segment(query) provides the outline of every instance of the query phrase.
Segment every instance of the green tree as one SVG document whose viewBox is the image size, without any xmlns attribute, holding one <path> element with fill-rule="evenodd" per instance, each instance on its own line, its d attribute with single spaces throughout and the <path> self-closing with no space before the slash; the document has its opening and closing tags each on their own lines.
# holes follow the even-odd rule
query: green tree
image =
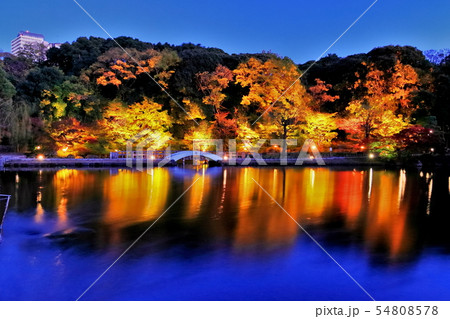
<svg viewBox="0 0 450 319">
<path fill-rule="evenodd" d="M 16 92 L 14 87 L 11 82 L 7 79 L 7 75 L 1 66 L 0 68 L 0 126 L 1 130 L 0 133 L 0 137 L 5 136 L 6 132 L 11 122 L 11 118 L 13 113 L 13 109 L 12 105 L 13 101 L 12 99 Z"/>
<path fill-rule="evenodd" d="M 101 118 L 103 104 L 94 94 L 86 84 L 74 77 L 69 77 L 67 80 L 55 86 L 50 90 L 43 90 L 41 95 L 40 108 L 40 114 L 45 120 L 52 121 L 65 117 L 72 117 L 84 122 L 91 122 Z"/>
</svg>

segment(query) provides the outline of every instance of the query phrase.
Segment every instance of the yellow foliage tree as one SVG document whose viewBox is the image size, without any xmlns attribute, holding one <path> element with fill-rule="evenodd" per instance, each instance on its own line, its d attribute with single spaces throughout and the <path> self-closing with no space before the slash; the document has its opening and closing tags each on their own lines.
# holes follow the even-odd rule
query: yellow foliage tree
<svg viewBox="0 0 450 319">
<path fill-rule="evenodd" d="M 306 139 L 312 139 L 317 146 L 318 146 L 320 150 L 323 150 L 331 145 L 331 141 L 337 136 L 337 132 L 332 132 L 338 128 L 336 117 L 336 113 L 322 113 L 310 111 L 305 118 L 305 123 L 301 125 L 305 140 Z"/>
<path fill-rule="evenodd" d="M 399 132 L 408 126 L 410 116 L 415 109 L 412 105 L 412 93 L 419 88 L 419 79 L 417 74 L 413 68 L 409 65 L 403 65 L 401 62 L 397 61 L 393 68 L 383 71 L 376 68 L 374 64 L 369 64 L 363 63 L 367 68 L 367 74 L 363 80 L 358 73 L 358 79 L 355 84 L 355 89 L 361 89 L 365 91 L 362 97 L 354 100 L 349 104 L 346 110 L 352 121 L 343 121 L 343 129 L 356 134 L 356 138 L 387 137 Z"/>
<path fill-rule="evenodd" d="M 354 101 L 349 104 L 347 110 L 353 119 L 351 122 L 347 122 L 347 126 L 352 123 L 353 127 L 347 127 L 347 131 L 357 133 L 358 136 L 361 131 L 363 133 L 363 137 L 367 139 L 372 136 L 388 137 L 400 132 L 408 126 L 408 122 L 402 114 L 395 114 L 393 110 L 383 107 L 388 104 L 379 104 L 373 105 L 365 104 L 360 101 Z"/>
<path fill-rule="evenodd" d="M 194 140 L 209 139 L 213 139 L 213 137 L 210 123 L 209 122 L 204 120 L 199 122 L 199 125 L 192 126 L 189 130 L 185 133 L 183 141 L 184 146 L 189 149 L 192 149 Z M 209 150 L 213 150 L 213 146 L 209 145 L 210 146 L 205 146 L 204 150 L 206 151 Z"/>
<path fill-rule="evenodd" d="M 245 151 L 244 144 L 241 142 L 244 140 L 248 140 L 252 142 L 252 143 L 256 143 L 261 137 L 261 129 L 268 126 L 263 126 L 258 123 L 252 126 L 248 121 L 247 118 L 241 115 L 238 115 L 237 120 L 236 139 L 238 140 L 237 147 L 237 151 Z M 265 135 L 264 131 L 262 134 Z"/>
<path fill-rule="evenodd" d="M 120 149 L 124 148 L 128 140 L 132 139 L 145 130 L 149 131 L 144 138 L 153 137 L 152 144 L 147 147 L 157 150 L 167 146 L 168 142 L 172 135 L 169 131 L 172 125 L 171 119 L 167 112 L 162 110 L 162 106 L 146 98 L 141 102 L 128 106 L 124 106 L 120 103 L 111 103 L 104 113 L 104 118 L 100 123 L 108 139 L 111 143 L 112 149 L 116 148 Z"/>
<path fill-rule="evenodd" d="M 190 99 L 185 97 L 182 101 L 185 106 L 186 106 L 186 111 L 190 114 L 188 115 L 185 113 L 187 120 L 192 118 L 198 120 L 202 120 L 206 118 L 206 116 L 200 106 L 196 103 Z"/>
<path fill-rule="evenodd" d="M 276 131 L 270 131 L 280 138 L 286 138 L 288 134 L 305 114 L 311 101 L 311 97 L 299 80 L 300 73 L 296 65 L 289 59 L 282 59 L 274 57 L 264 62 L 254 58 L 250 58 L 247 62 L 242 63 L 233 71 L 235 76 L 236 82 L 242 86 L 249 88 L 249 93 L 242 98 L 241 105 L 248 107 L 255 105 L 259 113 L 263 115 L 263 125 L 276 125 Z"/>
</svg>

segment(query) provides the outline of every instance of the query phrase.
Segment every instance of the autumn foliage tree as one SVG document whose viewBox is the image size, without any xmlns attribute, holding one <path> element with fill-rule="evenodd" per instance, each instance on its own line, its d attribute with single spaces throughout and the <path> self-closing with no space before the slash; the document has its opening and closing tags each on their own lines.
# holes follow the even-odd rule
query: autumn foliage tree
<svg viewBox="0 0 450 319">
<path fill-rule="evenodd" d="M 397 61 L 394 67 L 386 71 L 378 70 L 373 63 L 369 64 L 363 63 L 367 70 L 365 77 L 357 74 L 358 79 L 354 85 L 354 89 L 359 93 L 359 97 L 350 102 L 346 110 L 348 115 L 348 120 L 342 121 L 342 128 L 349 132 L 354 133 L 357 138 L 364 139 L 383 137 L 389 137 L 399 132 L 408 126 L 410 116 L 414 112 L 415 108 L 411 103 L 413 94 L 419 87 L 418 75 L 412 67 L 408 65 L 404 65 Z"/>
<path fill-rule="evenodd" d="M 104 86 L 111 84 L 115 86 L 119 86 L 131 80 L 135 80 L 140 75 L 146 73 L 153 73 L 156 80 L 162 87 L 167 88 L 169 79 L 175 71 L 169 69 L 178 63 L 179 59 L 175 52 L 168 50 L 158 51 L 150 49 L 143 52 L 135 50 L 131 50 L 131 52 L 124 52 L 120 49 L 116 48 L 109 51 L 105 54 L 99 57 L 98 61 L 105 66 L 96 70 L 96 83 Z"/>
<path fill-rule="evenodd" d="M 101 153 L 102 145 L 99 144 L 99 137 L 95 126 L 84 125 L 74 118 L 66 117 L 50 124 L 48 130 L 57 147 L 57 155 L 61 157 L 84 155 L 95 153 Z"/>
<path fill-rule="evenodd" d="M 233 138 L 236 136 L 237 124 L 231 113 L 225 109 L 222 104 L 227 96 L 222 91 L 227 88 L 233 79 L 233 74 L 231 70 L 222 65 L 218 65 L 213 72 L 204 72 L 197 74 L 198 84 L 199 88 L 204 94 L 202 101 L 204 104 L 212 107 L 213 115 L 213 119 L 211 122 L 211 128 L 216 138 L 223 138 L 221 139 Z"/>
<path fill-rule="evenodd" d="M 333 102 L 339 99 L 339 96 L 335 95 L 330 95 L 329 92 L 332 87 L 332 85 L 326 83 L 318 78 L 316 78 L 315 81 L 315 85 L 308 88 L 308 90 L 312 97 L 312 103 L 313 109 L 320 112 L 321 108 L 324 104 L 329 102 Z"/>
<path fill-rule="evenodd" d="M 214 113 L 216 113 L 222 110 L 222 102 L 225 100 L 226 96 L 222 91 L 227 88 L 229 84 L 233 79 L 233 74 L 231 70 L 226 67 L 222 65 L 218 65 L 214 72 L 204 72 L 197 74 L 199 89 L 205 94 L 203 98 L 203 103 L 207 105 L 212 105 Z"/>
<path fill-rule="evenodd" d="M 150 131 L 163 138 L 173 137 L 173 144 L 188 148 L 193 138 L 226 138 L 248 139 L 254 142 L 261 138 L 312 138 L 321 149 L 343 145 L 342 149 L 360 149 L 360 145 L 391 155 L 402 149 L 421 149 L 436 142 L 424 136 L 427 129 L 433 129 L 436 136 L 448 136 L 450 119 L 448 107 L 450 87 L 450 58 L 447 57 L 438 64 L 428 62 L 420 50 L 407 46 L 388 46 L 374 49 L 367 53 L 341 57 L 329 55 L 318 61 L 297 65 L 292 60 L 269 53 L 245 54 L 228 54 L 219 48 L 208 48 L 192 44 L 172 45 L 165 43 L 152 44 L 127 37 L 108 39 L 82 37 L 70 44 L 48 50 L 46 59 L 2 54 L 0 58 L 0 116 L 1 144 L 16 151 L 33 151 L 38 145 L 49 156 L 54 149 L 60 156 L 94 154 L 103 154 L 109 150 L 123 149 L 127 140 L 143 131 Z M 118 42 L 126 51 L 117 47 Z"/>
<path fill-rule="evenodd" d="M 306 110 L 310 104 L 310 97 L 305 88 L 299 80 L 301 75 L 296 65 L 291 60 L 274 57 L 264 62 L 252 57 L 246 62 L 240 64 L 234 71 L 236 82 L 242 86 L 248 88 L 249 93 L 242 98 L 241 105 L 248 108 L 255 108 L 261 119 L 264 125 L 275 125 L 276 129 L 274 135 L 281 138 L 287 138 L 294 127 L 305 115 Z"/>
<path fill-rule="evenodd" d="M 338 128 L 336 116 L 336 113 L 322 113 L 318 112 L 310 111 L 305 118 L 305 122 L 300 126 L 303 134 L 301 136 L 305 139 L 312 139 L 320 150 L 326 150 L 326 148 L 330 147 L 332 141 L 337 135 L 336 129 Z"/>
<path fill-rule="evenodd" d="M 170 129 L 172 125 L 171 119 L 166 110 L 163 110 L 161 105 L 145 97 L 144 101 L 125 106 L 118 102 L 112 102 L 106 110 L 103 119 L 100 123 L 102 129 L 105 133 L 107 138 L 110 142 L 110 149 L 124 149 L 126 145 L 127 141 L 134 138 L 144 131 L 148 132 L 145 137 L 155 137 L 151 142 L 152 144 L 148 146 L 156 150 L 166 146 L 171 137 Z"/>
<path fill-rule="evenodd" d="M 440 138 L 434 131 L 424 127 L 420 125 L 411 125 L 411 126 L 394 135 L 393 139 L 397 144 L 399 149 L 405 150 L 414 153 L 420 153 L 429 152 L 432 147 L 436 148 L 443 144 Z"/>
<path fill-rule="evenodd" d="M 148 49 L 144 51 L 139 51 L 135 49 L 130 49 L 125 52 L 119 48 L 113 48 L 98 57 L 97 62 L 92 65 L 88 70 L 83 73 L 82 78 L 87 81 L 93 81 L 99 87 L 101 92 L 107 97 L 112 98 L 119 98 L 124 101 L 131 102 L 135 102 L 142 98 L 142 93 L 148 97 L 152 97 L 160 95 L 168 88 L 169 81 L 174 72 L 174 68 L 180 61 L 176 52 L 166 49 L 159 51 L 152 49 Z"/>
</svg>

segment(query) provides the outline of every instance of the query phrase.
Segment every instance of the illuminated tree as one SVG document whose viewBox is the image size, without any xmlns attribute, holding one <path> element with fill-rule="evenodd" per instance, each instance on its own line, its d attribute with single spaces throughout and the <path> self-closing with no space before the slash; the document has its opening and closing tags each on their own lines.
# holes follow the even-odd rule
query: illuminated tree
<svg viewBox="0 0 450 319">
<path fill-rule="evenodd" d="M 385 72 L 378 69 L 372 64 L 363 63 L 367 68 L 367 73 L 364 79 L 357 73 L 358 79 L 354 85 L 354 89 L 358 89 L 362 92 L 360 98 L 354 99 L 348 106 L 346 110 L 350 119 L 349 121 L 343 121 L 344 126 L 342 128 L 351 132 L 358 132 L 357 136 L 367 139 L 373 137 L 386 137 L 391 136 L 399 132 L 408 126 L 409 118 L 415 109 L 411 102 L 413 93 L 419 88 L 418 75 L 410 65 L 404 65 L 397 61 L 394 67 Z"/>
<path fill-rule="evenodd" d="M 237 127 L 236 120 L 231 116 L 230 112 L 227 112 L 221 104 L 225 100 L 226 96 L 222 91 L 227 88 L 229 84 L 233 79 L 233 74 L 231 70 L 221 65 L 218 65 L 214 72 L 204 72 L 197 74 L 198 84 L 199 88 L 205 95 L 202 100 L 204 104 L 212 106 L 214 116 L 211 127 L 214 137 L 224 139 L 236 137 L 236 131 Z"/>
<path fill-rule="evenodd" d="M 211 127 L 215 137 L 217 138 L 226 139 L 231 138 L 235 138 L 237 133 L 237 124 L 235 119 L 229 118 L 229 112 L 220 111 L 215 114 L 215 118 L 213 122 Z"/>
<path fill-rule="evenodd" d="M 153 141 L 151 147 L 156 150 L 166 146 L 168 141 L 172 136 L 169 130 L 172 126 L 172 121 L 167 112 L 162 110 L 162 106 L 146 98 L 142 102 L 133 104 L 129 106 L 124 106 L 120 103 L 116 102 L 112 102 L 106 110 L 104 114 L 104 118 L 100 123 L 103 130 L 111 144 L 114 148 L 122 149 L 126 146 L 127 140 L 131 139 L 143 131 L 147 130 L 159 138 Z"/>
<path fill-rule="evenodd" d="M 414 153 L 418 153 L 429 152 L 432 147 L 437 150 L 443 145 L 443 141 L 437 133 L 433 130 L 424 127 L 420 125 L 413 125 L 398 133 L 393 136 L 393 141 L 395 141 L 400 149 Z"/>
<path fill-rule="evenodd" d="M 394 159 L 398 157 L 398 145 L 396 141 L 390 138 L 388 138 L 370 143 L 369 147 L 370 151 L 377 153 L 378 153 L 381 158 L 390 160 Z"/>
<path fill-rule="evenodd" d="M 241 106 L 250 107 L 255 107 L 266 125 L 278 124 L 278 129 L 272 133 L 281 138 L 287 138 L 288 134 L 305 114 L 311 99 L 305 88 L 299 81 L 300 73 L 295 64 L 290 59 L 280 59 L 275 57 L 263 62 L 255 58 L 251 58 L 246 62 L 242 63 L 234 71 L 236 82 L 243 87 L 248 87 L 249 93 L 242 98 Z"/>
<path fill-rule="evenodd" d="M 99 136 L 96 127 L 84 125 L 74 118 L 67 117 L 51 123 L 48 129 L 50 134 L 56 145 L 57 149 L 57 155 L 61 157 L 74 156 L 81 156 L 94 153 L 104 153 L 105 151 L 99 143 Z"/>
<path fill-rule="evenodd" d="M 164 50 L 162 52 L 151 49 L 142 52 L 135 50 L 130 50 L 126 53 L 122 50 L 118 48 L 114 48 L 98 58 L 99 63 L 102 67 L 95 70 L 96 82 L 99 85 L 105 86 L 110 84 L 118 87 L 123 84 L 136 79 L 138 75 L 146 73 L 153 74 L 153 76 L 162 87 L 167 88 L 169 80 L 174 71 L 169 69 L 180 61 L 178 57 L 174 51 Z"/>
<path fill-rule="evenodd" d="M 404 115 L 405 117 L 409 117 L 416 110 L 416 106 L 412 103 L 413 93 L 419 89 L 420 85 L 419 79 L 418 75 L 412 66 L 403 64 L 398 61 L 396 61 L 391 77 L 391 78 L 386 87 L 385 92 L 393 96 L 393 109 L 399 113 Z"/>
<path fill-rule="evenodd" d="M 199 121 L 199 125 L 192 126 L 189 130 L 185 133 L 183 141 L 185 147 L 189 149 L 192 149 L 192 147 L 194 140 L 203 139 L 212 139 L 214 138 L 212 134 L 211 128 L 211 124 L 207 121 Z M 209 146 L 204 149 L 207 150 L 212 150 L 212 146 Z"/>
<path fill-rule="evenodd" d="M 218 65 L 213 73 L 204 72 L 197 74 L 199 89 L 206 94 L 203 99 L 203 103 L 214 107 L 214 114 L 221 110 L 223 101 L 226 97 L 226 95 L 222 93 L 223 89 L 227 88 L 229 84 L 233 79 L 233 75 L 232 71 L 222 65 Z"/>
<path fill-rule="evenodd" d="M 321 108 L 322 105 L 328 102 L 333 102 L 340 98 L 338 97 L 340 96 L 332 96 L 327 93 L 332 87 L 332 85 L 330 84 L 326 84 L 325 81 L 319 80 L 321 79 L 316 78 L 315 80 L 316 84 L 315 85 L 310 87 L 308 90 L 311 95 L 313 99 L 313 107 L 315 110 L 320 112 Z"/>
<path fill-rule="evenodd" d="M 338 127 L 337 122 L 335 117 L 337 113 L 322 113 L 310 111 L 305 118 L 305 123 L 301 126 L 305 139 L 312 139 L 317 146 L 322 150 L 330 146 L 332 140 L 338 135 L 335 131 Z"/>
<path fill-rule="evenodd" d="M 162 96 L 168 98 L 162 91 L 168 89 L 169 81 L 173 74 L 175 66 L 180 62 L 180 59 L 175 51 L 167 49 L 160 51 L 150 49 L 143 51 L 139 51 L 135 49 L 129 49 L 126 53 L 119 48 L 113 48 L 98 57 L 97 62 L 92 65 L 88 70 L 84 71 L 81 77 L 84 81 L 94 83 L 102 95 L 109 99 L 115 99 L 119 98 L 127 104 L 131 104 L 141 100 L 144 97 L 151 97 Z"/>
<path fill-rule="evenodd" d="M 47 120 L 53 121 L 63 117 L 74 117 L 80 120 L 84 120 L 91 121 L 97 119 L 100 115 L 101 109 L 92 92 L 76 79 L 65 80 L 62 84 L 54 86 L 52 90 L 43 90 L 40 105 L 40 112 L 42 117 Z"/>
<path fill-rule="evenodd" d="M 238 141 L 239 140 L 248 140 L 254 142 L 255 142 L 261 138 L 261 133 L 260 135 L 261 129 L 259 122 L 252 126 L 248 121 L 246 117 L 241 116 L 237 116 L 237 128 L 236 132 Z"/>
<path fill-rule="evenodd" d="M 190 119 L 202 120 L 206 118 L 206 116 L 200 106 L 189 98 L 184 98 L 182 101 L 186 108 L 186 110 L 189 114 L 184 113 L 185 117 L 185 119 L 189 120 Z"/>
<path fill-rule="evenodd" d="M 350 127 L 343 127 L 350 132 L 355 132 L 359 136 L 361 131 L 363 139 L 367 139 L 371 137 L 388 137 L 399 132 L 408 126 L 408 121 L 404 118 L 402 114 L 395 114 L 393 110 L 385 109 L 382 104 L 374 105 L 366 104 L 360 101 L 350 103 L 347 110 L 350 115 L 350 119 L 344 123 L 348 125 L 353 125 Z"/>
</svg>

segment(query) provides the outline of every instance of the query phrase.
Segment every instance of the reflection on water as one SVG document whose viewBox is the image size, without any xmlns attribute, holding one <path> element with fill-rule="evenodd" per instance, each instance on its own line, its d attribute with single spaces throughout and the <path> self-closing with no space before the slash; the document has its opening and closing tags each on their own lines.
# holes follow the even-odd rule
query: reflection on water
<svg viewBox="0 0 450 319">
<path fill-rule="evenodd" d="M 23 216 L 33 225 L 51 233 L 79 228 L 91 230 L 91 236 L 75 238 L 69 245 L 76 247 L 81 243 L 90 243 L 90 248 L 78 246 L 85 253 L 124 247 L 141 234 L 195 179 L 200 178 L 157 224 L 148 241 L 164 250 L 182 244 L 181 249 L 193 248 L 219 250 L 227 246 L 234 259 L 254 251 L 265 256 L 294 248 L 304 235 L 299 228 L 266 194 L 253 180 L 254 178 L 296 220 L 326 247 L 338 247 L 355 251 L 372 265 L 385 266 L 408 263 L 413 266 L 427 250 L 439 248 L 448 252 L 450 239 L 444 226 L 449 220 L 446 204 L 449 200 L 450 180 L 447 173 L 436 173 L 399 170 L 300 168 L 202 168 L 196 169 L 156 168 L 149 174 L 123 169 L 101 170 L 78 170 L 72 169 L 6 172 L 1 173 L 1 192 L 13 194 L 11 213 Z M 61 249 L 56 242 L 52 249 Z"/>
<path fill-rule="evenodd" d="M 150 174 L 121 169 L 112 172 L 65 169 L 54 171 L 26 171 L 14 173 L 15 197 L 16 209 L 22 211 L 35 209 L 35 223 L 43 223 L 48 218 L 56 219 L 61 228 L 75 226 L 81 208 L 86 213 L 85 220 L 106 228 L 112 237 L 120 238 L 120 233 L 128 226 L 153 221 L 172 203 L 168 200 L 175 197 L 173 185 L 181 178 L 183 190 L 188 188 L 195 179 L 200 178 L 180 201 L 176 215 L 186 222 L 209 223 L 205 218 L 220 219 L 220 214 L 231 214 L 235 221 L 232 240 L 237 247 L 250 243 L 266 244 L 287 243 L 294 241 L 300 232 L 297 225 L 284 215 L 252 179 L 257 181 L 298 221 L 306 225 L 318 225 L 323 227 L 334 222 L 342 223 L 345 231 L 359 233 L 363 238 L 363 243 L 369 248 L 380 248 L 392 257 L 407 254 L 417 248 L 414 244 L 419 226 L 415 223 L 425 202 L 425 212 L 428 216 L 432 212 L 433 173 L 421 173 L 422 178 L 413 173 L 409 178 L 406 170 L 390 171 L 369 169 L 365 170 L 332 170 L 325 168 L 270 168 L 234 168 L 197 169 L 186 174 L 156 167 Z M 11 172 L 3 172 L 3 187 L 7 186 Z M 89 207 L 91 201 L 96 201 L 96 211 Z M 77 213 L 71 217 L 71 210 Z M 211 232 L 212 237 L 220 235 Z"/>
<path fill-rule="evenodd" d="M 112 176 L 104 180 L 101 186 L 102 191 L 104 206 L 102 213 L 102 222 L 107 225 L 113 225 L 115 228 L 119 229 L 128 224 L 152 220 L 158 217 L 165 208 L 169 186 L 169 175 L 167 170 L 159 169 L 154 169 L 152 174 L 136 174 L 127 170 L 123 170 Z"/>
</svg>

